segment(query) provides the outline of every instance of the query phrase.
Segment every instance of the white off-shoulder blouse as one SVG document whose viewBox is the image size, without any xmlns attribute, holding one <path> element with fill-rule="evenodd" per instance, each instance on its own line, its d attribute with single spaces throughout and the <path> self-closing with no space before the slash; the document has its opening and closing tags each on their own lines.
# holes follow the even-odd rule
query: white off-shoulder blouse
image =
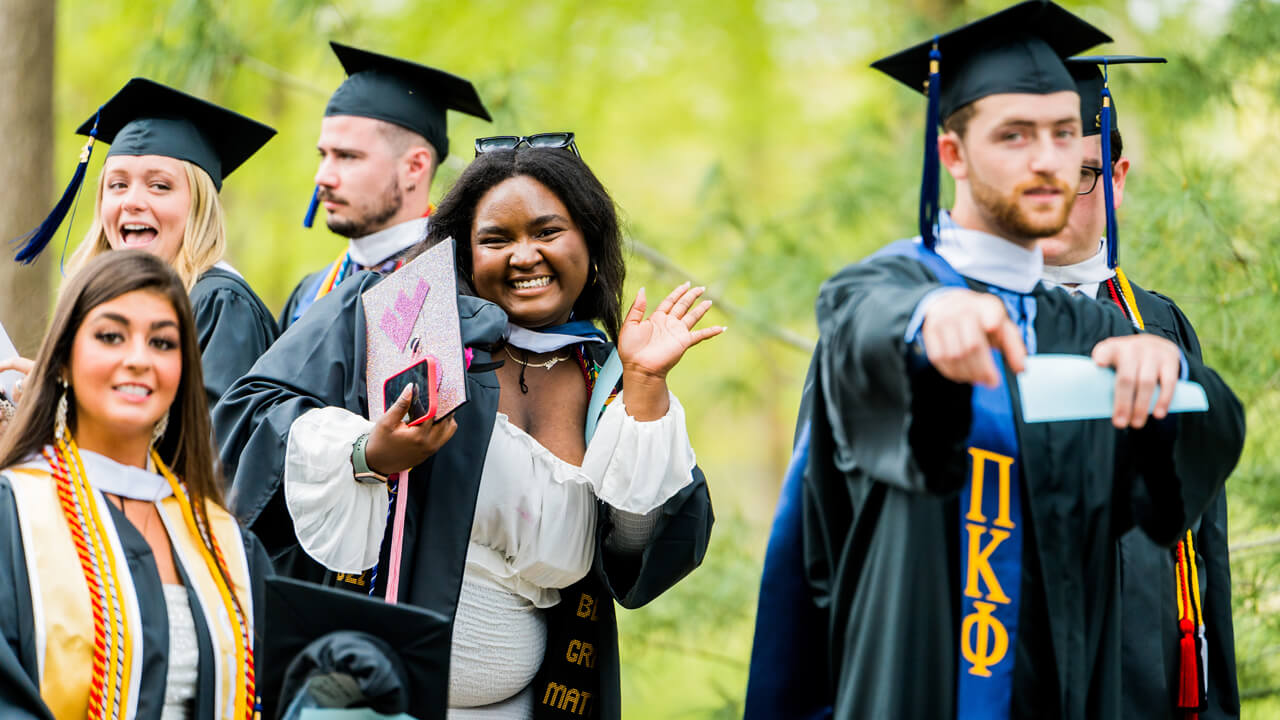
<svg viewBox="0 0 1280 720">
<path fill-rule="evenodd" d="M 611 549 L 639 553 L 646 545 L 663 504 L 691 482 L 696 458 L 688 438 L 683 406 L 671 395 L 668 413 L 654 422 L 639 422 L 626 413 L 624 390 L 604 412 L 580 466 L 563 461 L 498 413 L 483 466 L 454 631 L 450 684 L 450 707 L 476 709 L 476 713 L 450 713 L 457 717 L 528 717 L 526 688 L 541 664 L 546 630 L 540 611 L 559 603 L 559 591 L 585 577 L 594 561 L 598 500 L 608 505 L 615 532 L 605 541 Z M 375 565 L 387 523 L 388 494 L 385 485 L 354 482 L 350 456 L 353 440 L 372 429 L 371 422 L 338 407 L 311 410 L 294 421 L 289 434 L 284 475 L 285 497 L 301 546 L 311 557 L 335 572 L 359 573 Z M 486 627 L 503 628 L 501 633 L 484 632 Z"/>
</svg>

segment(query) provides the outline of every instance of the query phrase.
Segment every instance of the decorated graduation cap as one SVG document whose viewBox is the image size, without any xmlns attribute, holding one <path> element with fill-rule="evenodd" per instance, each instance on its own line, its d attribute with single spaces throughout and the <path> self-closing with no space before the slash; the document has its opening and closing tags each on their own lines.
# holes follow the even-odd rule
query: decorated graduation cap
<svg viewBox="0 0 1280 720">
<path fill-rule="evenodd" d="M 75 174 L 55 208 L 41 225 L 17 241 L 23 243 L 16 258 L 23 263 L 33 262 L 47 245 L 71 208 L 82 184 L 95 141 L 111 144 L 107 155 L 161 155 L 191 162 L 205 171 L 219 190 L 225 177 L 241 165 L 276 134 L 273 128 L 212 103 L 144 78 L 133 78 L 78 128 L 76 132 L 89 138 L 81 152 Z"/>
<path fill-rule="evenodd" d="M 420 607 L 391 604 L 355 592 L 330 588 L 279 576 L 265 580 L 265 646 L 257 693 L 267 702 L 263 718 L 276 718 L 300 692 L 307 692 L 330 707 L 367 707 L 384 714 L 406 713 L 421 720 L 440 717 L 447 706 L 447 684 L 439 680 L 447 676 L 450 641 L 449 620 L 438 613 Z"/>
<path fill-rule="evenodd" d="M 348 46 L 335 42 L 329 42 L 347 74 L 347 78 L 332 95 L 324 113 L 326 117 L 343 115 L 374 118 L 398 125 L 421 135 L 435 148 L 441 162 L 448 155 L 447 110 L 455 110 L 489 121 L 493 120 L 470 81 L 441 70 L 405 60 Z M 303 226 L 311 228 L 318 206 L 318 187 L 313 195 Z"/>
<path fill-rule="evenodd" d="M 1112 134 L 1117 125 L 1116 108 L 1108 84 L 1108 69 L 1110 65 L 1157 63 L 1167 62 L 1164 58 L 1126 55 L 1102 55 L 1098 56 L 1080 56 L 1067 59 L 1066 64 L 1076 82 L 1081 99 L 1081 115 L 1083 136 L 1101 135 L 1104 197 L 1106 210 L 1107 262 L 1109 268 L 1114 269 L 1118 264 L 1118 228 L 1113 197 L 1114 193 L 1113 174 L 1109 169 L 1112 150 Z"/>
<path fill-rule="evenodd" d="M 1063 58 L 1112 39 L 1107 34 L 1049 0 L 1027 0 L 874 62 L 872 66 L 928 97 L 919 226 L 923 243 L 931 250 L 936 241 L 935 232 L 938 214 L 939 162 L 937 152 L 937 130 L 943 120 L 964 106 L 991 95 L 1008 93 L 1043 94 L 1076 90 L 1075 82 L 1064 65 Z"/>
</svg>

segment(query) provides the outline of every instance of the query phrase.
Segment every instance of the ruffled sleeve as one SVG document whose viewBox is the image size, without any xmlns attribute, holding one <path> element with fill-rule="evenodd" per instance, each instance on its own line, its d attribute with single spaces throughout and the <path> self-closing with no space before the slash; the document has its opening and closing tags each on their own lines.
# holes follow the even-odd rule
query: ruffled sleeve
<svg viewBox="0 0 1280 720">
<path fill-rule="evenodd" d="M 387 521 L 388 492 L 385 483 L 366 484 L 356 481 L 350 458 L 354 440 L 373 429 L 373 422 L 340 408 L 327 407 L 309 410 L 292 423 L 288 438 L 284 471 L 285 500 L 300 545 L 310 557 L 334 572 L 360 573 L 376 565 Z"/>
<path fill-rule="evenodd" d="M 683 407 L 673 394 L 669 394 L 669 410 L 663 417 L 649 422 L 638 421 L 626 413 L 624 390 L 605 411 L 587 448 L 582 467 L 584 472 L 592 481 L 596 496 L 611 507 L 629 513 L 643 515 L 659 507 L 681 490 L 693 482 L 692 471 L 697 461 L 689 441 Z"/>
</svg>

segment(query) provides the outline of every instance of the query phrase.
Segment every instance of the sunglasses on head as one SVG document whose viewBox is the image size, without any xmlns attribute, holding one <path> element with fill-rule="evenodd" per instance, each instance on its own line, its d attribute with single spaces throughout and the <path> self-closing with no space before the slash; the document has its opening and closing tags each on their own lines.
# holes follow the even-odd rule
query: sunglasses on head
<svg viewBox="0 0 1280 720">
<path fill-rule="evenodd" d="M 527 136 L 496 136 L 479 138 L 475 139 L 475 150 L 477 156 L 487 152 L 502 150 L 514 150 L 523 144 L 535 148 L 565 148 L 581 159 L 580 154 L 575 144 L 573 132 L 552 132 L 548 133 L 540 133 Z"/>
</svg>

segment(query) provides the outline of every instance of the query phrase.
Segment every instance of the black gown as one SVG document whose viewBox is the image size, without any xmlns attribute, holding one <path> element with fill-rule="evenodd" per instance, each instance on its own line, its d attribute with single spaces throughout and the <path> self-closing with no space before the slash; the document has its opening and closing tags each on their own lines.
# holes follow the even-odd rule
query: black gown
<svg viewBox="0 0 1280 720">
<path fill-rule="evenodd" d="M 1174 704 L 1179 671 L 1178 612 L 1174 583 L 1174 551 L 1156 544 L 1135 528 L 1123 536 L 1120 544 L 1123 632 L 1124 711 L 1126 717 L 1181 718 Z M 1201 720 L 1239 718 L 1240 706 L 1235 661 L 1225 492 L 1219 493 L 1192 528 L 1204 615 L 1208 666 L 1207 707 L 1200 715 Z M 1170 298 L 1130 283 L 1146 330 L 1174 341 L 1190 357 L 1201 360 L 1201 346 L 1191 322 Z M 1096 296 L 1101 303 L 1115 303 L 1105 282 Z"/>
<path fill-rule="evenodd" d="M 248 371 L 261 354 L 273 343 L 279 334 L 275 321 L 266 306 L 243 278 L 222 268 L 214 267 L 202 274 L 190 294 L 202 361 L 203 381 L 211 408 L 233 382 Z"/>
<path fill-rule="evenodd" d="M 824 284 L 818 300 L 819 340 L 811 416 L 813 439 L 803 498 L 804 568 L 817 603 L 827 618 L 827 650 L 835 717 L 954 718 L 960 618 L 959 492 L 968 481 L 967 436 L 971 415 L 969 386 L 948 382 L 927 365 L 911 374 L 904 334 L 912 312 L 924 294 L 940 286 L 931 272 L 912 258 L 886 257 L 848 267 Z M 1121 717 L 1121 658 L 1117 540 L 1134 525 L 1142 528 L 1156 543 L 1171 544 L 1218 495 L 1242 448 L 1244 433 L 1242 407 L 1216 373 L 1188 357 L 1189 378 L 1205 386 L 1210 411 L 1173 415 L 1140 431 L 1116 431 L 1107 420 L 1022 424 L 1015 381 L 1007 374 L 1021 451 L 1024 532 L 1020 613 L 1013 671 L 1012 717 L 1077 719 Z M 1086 354 L 1103 338 L 1136 332 L 1117 309 L 1038 286 L 1035 291 L 1037 352 Z"/>
<path fill-rule="evenodd" d="M 0 643 L 0 716 L 6 720 L 38 719 L 53 720 L 52 714 L 40 698 L 32 602 L 26 561 L 13 490 L 7 479 L 0 477 L 0 629 L 6 642 Z M 167 680 L 169 639 L 168 618 L 161 581 L 150 546 L 119 509 L 107 502 L 124 548 L 130 574 L 137 590 L 140 617 L 143 627 L 141 673 L 136 716 L 139 720 L 160 720 Z M 206 670 L 213 667 L 213 649 L 198 599 L 180 563 L 174 563 L 187 589 L 199 642 L 201 672 L 197 684 L 193 720 L 214 720 L 215 674 Z M 251 583 L 256 633 L 255 652 L 260 651 L 263 628 L 263 595 L 265 578 L 271 574 L 271 565 L 262 546 L 250 532 L 241 530 Z"/>
<path fill-rule="evenodd" d="M 307 410 L 331 405 L 367 417 L 365 321 L 360 295 L 382 278 L 366 271 L 351 277 L 308 309 L 243 378 L 232 387 L 213 412 L 224 472 L 233 479 L 228 500 L 241 521 L 258 533 L 281 574 L 367 592 L 360 579 L 327 572 L 300 549 L 283 496 L 282 480 L 287 440 L 292 423 Z M 593 569 L 582 581 L 561 591 L 562 603 L 547 611 L 548 645 L 542 670 L 534 681 L 535 717 L 592 716 L 613 720 L 621 716 L 616 623 L 612 599 L 627 609 L 645 605 L 699 565 L 705 554 L 714 517 L 703 473 L 695 467 L 694 481 L 665 503 L 651 541 L 641 555 L 626 555 L 607 550 L 604 541 L 612 526 L 609 514 L 601 503 Z M 494 359 L 486 349 L 501 339 L 507 319 L 497 305 L 473 297 L 458 296 L 463 344 L 474 349 L 473 371 L 467 375 L 468 402 L 454 413 L 459 429 L 437 454 L 411 471 L 400 582 L 400 601 L 438 612 L 452 622 L 457 606 L 481 474 L 497 411 L 500 384 L 492 369 L 476 372 Z M 564 662 L 567 643 L 593 635 L 597 660 L 592 667 Z M 435 703 L 443 717 L 447 705 L 448 677 L 445 671 L 433 678 Z M 575 714 L 565 700 L 568 690 L 590 692 L 593 700 Z M 442 642 L 435 661 L 448 669 L 451 646 Z M 378 567 L 387 567 L 391 533 L 386 533 Z M 378 572 L 373 594 L 383 596 L 386 572 Z"/>
<path fill-rule="evenodd" d="M 327 266 L 322 269 L 307 275 L 298 283 L 290 294 L 276 322 L 281 333 L 287 330 L 294 322 L 293 317 L 303 299 L 330 270 L 332 266 Z"/>
</svg>

